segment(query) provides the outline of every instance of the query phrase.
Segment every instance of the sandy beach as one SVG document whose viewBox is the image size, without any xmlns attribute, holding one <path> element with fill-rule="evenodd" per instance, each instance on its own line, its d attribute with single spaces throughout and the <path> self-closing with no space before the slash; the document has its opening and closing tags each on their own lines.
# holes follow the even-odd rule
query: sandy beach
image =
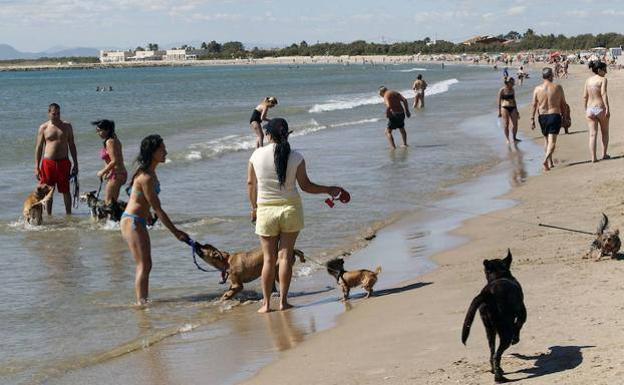
<svg viewBox="0 0 624 385">
<path fill-rule="evenodd" d="M 481 321 L 477 317 L 466 347 L 460 342 L 460 330 L 469 303 L 485 284 L 481 261 L 486 258 L 502 258 L 509 247 L 513 254 L 512 272 L 523 286 L 528 315 L 519 343 L 506 351 L 501 364 L 508 379 L 528 384 L 613 384 L 622 381 L 622 345 L 620 313 L 624 307 L 621 278 L 624 268 L 621 261 L 607 258 L 599 262 L 584 258 L 593 240 L 592 236 L 538 227 L 539 222 L 594 232 L 602 211 L 609 216 L 613 229 L 622 226 L 622 195 L 624 188 L 617 178 L 624 161 L 620 155 L 624 151 L 621 132 L 624 89 L 619 82 L 624 76 L 620 72 L 609 73 L 609 95 L 612 109 L 610 154 L 614 159 L 593 164 L 588 162 L 587 127 L 582 108 L 582 88 L 589 71 L 580 66 L 574 68 L 570 79 L 561 81 L 572 110 L 573 124 L 569 135 L 560 135 L 555 156 L 556 167 L 551 172 L 530 178 L 502 198 L 517 201 L 514 207 L 478 217 L 465 222 L 454 234 L 470 240 L 461 246 L 433 257 L 439 267 L 432 272 L 404 283 L 411 289 L 367 300 L 359 299 L 351 301 L 352 307 L 340 317 L 337 327 L 318 334 L 282 354 L 278 361 L 268 366 L 245 384 L 476 384 L 493 383 L 493 376 L 489 371 L 487 343 Z M 541 132 L 529 130 L 529 112 L 526 108 L 521 111 L 520 127 L 524 135 L 542 144 Z M 392 253 L 393 245 L 388 242 L 386 250 Z"/>
</svg>

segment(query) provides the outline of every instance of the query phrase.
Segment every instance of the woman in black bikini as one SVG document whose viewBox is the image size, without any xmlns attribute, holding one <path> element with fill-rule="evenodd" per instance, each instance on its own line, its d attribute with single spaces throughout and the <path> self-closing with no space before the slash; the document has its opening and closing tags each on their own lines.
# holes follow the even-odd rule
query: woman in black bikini
<svg viewBox="0 0 624 385">
<path fill-rule="evenodd" d="M 256 148 L 262 147 L 264 137 L 261 126 L 263 121 L 269 121 L 267 114 L 269 109 L 276 106 L 279 103 L 275 97 L 271 96 L 272 97 L 267 97 L 254 109 L 250 118 L 250 123 L 252 130 L 256 133 L 257 137 L 256 144 Z"/>
<path fill-rule="evenodd" d="M 521 142 L 517 137 L 519 114 L 515 98 L 514 86 L 515 82 L 514 78 L 510 77 L 504 81 L 505 85 L 498 93 L 498 106 L 499 110 L 498 117 L 501 118 L 504 126 L 504 132 L 507 142 L 510 143 L 509 136 L 510 124 L 514 142 Z"/>
</svg>

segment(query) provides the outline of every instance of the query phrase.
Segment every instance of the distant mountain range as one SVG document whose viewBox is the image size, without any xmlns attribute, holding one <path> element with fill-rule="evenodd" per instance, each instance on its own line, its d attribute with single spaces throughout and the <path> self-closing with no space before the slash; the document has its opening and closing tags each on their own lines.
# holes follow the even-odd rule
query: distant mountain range
<svg viewBox="0 0 624 385">
<path fill-rule="evenodd" d="M 55 47 L 45 51 L 39 52 L 22 52 L 17 50 L 11 46 L 6 44 L 0 44 L 0 60 L 25 59 L 37 59 L 43 57 L 74 57 L 78 56 L 83 57 L 99 57 L 99 50 L 94 48 L 80 47 L 71 48 Z"/>
</svg>

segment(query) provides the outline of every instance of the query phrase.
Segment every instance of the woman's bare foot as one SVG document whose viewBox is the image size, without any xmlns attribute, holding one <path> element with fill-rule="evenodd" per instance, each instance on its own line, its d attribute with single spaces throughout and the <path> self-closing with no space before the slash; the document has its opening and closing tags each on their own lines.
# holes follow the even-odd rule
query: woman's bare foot
<svg viewBox="0 0 624 385">
<path fill-rule="evenodd" d="M 271 310 L 270 307 L 266 305 L 264 305 L 256 312 L 261 313 L 267 313 L 272 312 L 272 308 Z"/>
<path fill-rule="evenodd" d="M 280 304 L 280 311 L 289 310 L 287 309 L 293 308 L 293 305 L 289 304 L 290 303 L 286 303 L 284 304 Z"/>
<path fill-rule="evenodd" d="M 550 171 L 550 167 L 548 161 L 544 161 L 543 164 L 543 170 L 546 171 Z"/>
</svg>

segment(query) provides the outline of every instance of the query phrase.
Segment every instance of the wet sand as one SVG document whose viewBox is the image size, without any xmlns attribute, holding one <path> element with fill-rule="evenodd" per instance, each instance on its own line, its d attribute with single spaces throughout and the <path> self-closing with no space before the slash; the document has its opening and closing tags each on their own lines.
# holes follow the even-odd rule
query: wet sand
<svg viewBox="0 0 624 385">
<path fill-rule="evenodd" d="M 438 267 L 431 272 L 407 281 L 382 295 L 368 300 L 357 299 L 350 301 L 350 310 L 340 317 L 337 327 L 318 334 L 281 355 L 278 361 L 268 366 L 245 384 L 447 384 L 451 383 L 472 384 L 494 383 L 489 371 L 487 343 L 480 319 L 476 320 L 466 347 L 460 343 L 461 326 L 469 303 L 485 284 L 481 261 L 486 258 L 502 258 L 509 246 L 514 256 L 512 272 L 523 286 L 528 317 L 519 343 L 506 351 L 501 364 L 509 379 L 528 384 L 609 384 L 621 382 L 622 372 L 622 344 L 620 312 L 624 309 L 622 276 L 624 268 L 621 261 L 608 258 L 598 262 L 584 258 L 593 240 L 591 236 L 538 227 L 539 222 L 594 232 L 603 211 L 609 216 L 613 228 L 621 228 L 624 186 L 618 179 L 624 162 L 622 136 L 624 88 L 620 82 L 624 75 L 617 71 L 609 74 L 609 93 L 612 110 L 610 154 L 614 159 L 593 164 L 588 162 L 587 127 L 582 108 L 582 86 L 589 73 L 582 67 L 575 67 L 570 79 L 562 81 L 572 111 L 573 123 L 570 135 L 560 135 L 555 156 L 556 167 L 548 173 L 530 178 L 502 197 L 505 201 L 516 201 L 517 205 L 466 220 L 453 236 L 471 240 L 457 248 L 437 254 L 433 259 Z M 401 242 L 409 238 L 409 223 L 403 223 L 381 233 L 371 246 L 388 253 L 400 252 Z M 529 111 L 525 107 L 521 112 L 520 126 L 525 135 L 542 144 L 541 133 L 528 131 Z M 530 164 L 541 163 L 540 157 L 532 157 Z M 531 144 L 524 141 L 519 148 Z"/>
</svg>

